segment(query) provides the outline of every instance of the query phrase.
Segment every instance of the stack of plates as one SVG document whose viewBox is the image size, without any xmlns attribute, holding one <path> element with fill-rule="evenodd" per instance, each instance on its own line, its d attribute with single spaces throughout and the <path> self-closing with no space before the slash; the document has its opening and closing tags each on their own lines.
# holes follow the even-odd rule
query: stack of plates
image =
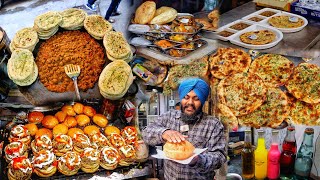
<svg viewBox="0 0 320 180">
<path fill-rule="evenodd" d="M 38 35 L 36 31 L 32 28 L 23 28 L 16 33 L 9 47 L 11 51 L 12 52 L 17 49 L 19 48 L 26 49 L 32 51 L 33 51 L 35 47 L 39 41 Z"/>
<path fill-rule="evenodd" d="M 77 30 L 82 28 L 84 24 L 84 21 L 87 15 L 87 14 L 84 10 L 73 8 L 69 8 L 71 9 L 67 9 L 59 13 L 62 17 L 62 22 L 60 26 L 61 27 L 68 30 Z"/>
<path fill-rule="evenodd" d="M 59 26 L 62 22 L 62 17 L 58 12 L 50 11 L 49 12 L 42 14 L 36 17 L 34 23 L 34 27 L 33 27 L 37 32 L 40 39 L 48 39 L 52 36 L 58 31 L 59 27 Z"/>
<path fill-rule="evenodd" d="M 106 33 L 111 31 L 112 30 L 112 26 L 111 23 L 104 19 L 102 16 L 98 15 L 91 15 L 86 17 L 84 23 L 84 27 L 91 36 L 98 40 L 102 40 Z"/>
</svg>

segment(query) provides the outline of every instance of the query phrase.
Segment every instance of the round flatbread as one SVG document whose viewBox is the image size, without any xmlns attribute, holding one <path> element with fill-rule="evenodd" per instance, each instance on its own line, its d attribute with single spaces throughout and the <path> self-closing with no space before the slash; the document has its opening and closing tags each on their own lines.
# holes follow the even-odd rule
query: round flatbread
<svg viewBox="0 0 320 180">
<path fill-rule="evenodd" d="M 102 16 L 98 15 L 90 15 L 85 18 L 84 25 L 85 29 L 89 32 L 88 33 L 98 37 L 103 38 L 108 31 L 109 33 L 112 29 L 112 24 L 103 18 Z"/>
<path fill-rule="evenodd" d="M 260 45 L 268 44 L 274 41 L 276 37 L 275 33 L 269 30 L 261 30 L 257 31 L 253 31 L 244 33 L 241 35 L 240 36 L 240 40 L 245 43 L 247 44 Z"/>
<path fill-rule="evenodd" d="M 113 58 L 120 59 L 124 58 L 130 54 L 131 50 L 130 46 L 121 32 L 109 31 L 111 32 L 106 33 L 106 34 L 103 39 L 103 43 L 106 49 L 107 53 L 113 57 Z"/>
<path fill-rule="evenodd" d="M 10 75 L 12 80 L 17 80 L 22 81 L 27 79 L 34 71 L 34 58 L 32 52 L 26 49 L 17 49 L 13 51 L 11 57 L 8 61 L 7 68 L 8 72 Z"/>
<path fill-rule="evenodd" d="M 274 128 L 278 127 L 284 120 L 288 116 L 289 112 L 289 108 L 286 94 L 281 90 L 277 88 L 269 88 L 267 91 L 266 97 L 266 102 L 265 102 L 254 111 L 251 113 L 243 116 L 239 116 L 238 119 L 240 124 L 243 125 L 249 125 L 258 128 L 262 126 L 266 126 Z"/>
<path fill-rule="evenodd" d="M 220 103 L 221 103 L 229 107 L 232 112 L 235 116 L 240 116 L 248 114 L 252 112 L 262 105 L 266 98 L 266 94 L 267 90 L 261 78 L 254 74 L 243 73 L 239 73 L 227 77 L 221 80 L 218 86 L 218 95 Z"/>
<path fill-rule="evenodd" d="M 289 79 L 286 85 L 286 87 L 291 94 L 296 98 L 302 101 L 313 104 L 320 103 L 320 69 L 317 65 L 306 63 L 302 63 L 295 67 L 292 75 Z"/>
<path fill-rule="evenodd" d="M 40 30 L 49 30 L 55 27 L 60 25 L 62 22 L 62 16 L 57 12 L 53 11 L 49 11 L 36 17 L 34 23 L 39 29 Z"/>
<path fill-rule="evenodd" d="M 289 79 L 289 78 L 293 72 L 294 67 L 294 63 L 292 62 L 288 59 L 280 55 L 272 54 L 265 54 L 255 59 L 252 63 L 250 67 L 249 72 L 258 75 L 264 82 L 267 87 L 278 87 L 284 85 Z"/>
<path fill-rule="evenodd" d="M 309 104 L 305 102 L 298 100 L 290 94 L 288 94 L 288 99 L 290 99 L 289 104 L 290 108 L 290 112 L 288 117 L 287 120 L 290 123 L 294 124 L 298 124 L 311 125 L 309 126 L 316 125 L 320 125 L 320 103 L 313 104 Z"/>
<path fill-rule="evenodd" d="M 146 1 L 137 8 L 135 14 L 134 22 L 138 24 L 146 24 L 150 22 L 153 18 L 155 16 L 156 10 L 156 3 L 152 1 Z"/>
<path fill-rule="evenodd" d="M 280 16 L 274 16 L 269 19 L 268 22 L 271 26 L 278 28 L 296 28 L 300 27 L 304 25 L 304 21 L 300 18 L 295 16 L 282 15 Z M 293 17 L 294 21 L 293 21 L 289 19 Z"/>
<path fill-rule="evenodd" d="M 209 59 L 210 63 L 210 71 L 213 76 L 217 78 L 222 79 L 230 75 L 232 75 L 238 73 L 247 72 L 249 68 L 251 63 L 251 59 L 249 54 L 244 51 L 240 49 L 228 48 L 219 48 L 216 54 L 211 55 Z"/>
<path fill-rule="evenodd" d="M 159 25 L 168 23 L 173 21 L 176 17 L 178 13 L 177 12 L 174 8 L 165 8 L 165 10 L 158 11 L 161 12 L 160 14 L 155 16 L 150 22 L 150 24 L 159 24 Z"/>
<path fill-rule="evenodd" d="M 34 63 L 34 69 L 32 73 L 27 79 L 23 80 L 14 80 L 13 78 L 13 82 L 19 86 L 28 86 L 32 84 L 34 82 L 35 82 L 38 76 L 38 68 L 35 62 Z M 10 74 L 9 77 L 11 76 Z"/>
<path fill-rule="evenodd" d="M 217 113 L 219 118 L 222 122 L 223 124 L 231 126 L 233 128 L 239 127 L 238 126 L 238 120 L 237 118 L 228 107 L 223 104 L 219 103 L 217 107 L 218 112 Z"/>
<path fill-rule="evenodd" d="M 44 40 L 48 39 L 57 33 L 59 29 L 57 26 L 56 28 L 52 29 L 52 31 L 48 33 L 42 33 L 44 34 L 40 33 L 42 34 L 38 33 L 39 35 L 39 39 L 44 39 Z"/>
<path fill-rule="evenodd" d="M 59 13 L 62 17 L 62 22 L 60 26 L 61 27 L 65 29 L 72 29 L 77 28 L 83 26 L 85 18 L 86 18 L 87 14 L 84 10 L 79 9 L 75 8 L 69 8 L 71 9 L 67 9 Z"/>
<path fill-rule="evenodd" d="M 38 42 L 39 41 L 37 32 L 32 28 L 24 28 L 20 30 L 15 34 L 15 35 L 12 41 L 13 41 L 15 47 L 18 48 L 29 49 L 35 46 Z"/>
<path fill-rule="evenodd" d="M 101 74 L 99 78 L 98 85 L 101 93 L 105 98 L 112 99 L 119 98 L 119 95 L 124 95 L 133 81 L 133 76 L 131 68 L 125 61 L 120 60 L 112 62 L 105 67 Z"/>
</svg>

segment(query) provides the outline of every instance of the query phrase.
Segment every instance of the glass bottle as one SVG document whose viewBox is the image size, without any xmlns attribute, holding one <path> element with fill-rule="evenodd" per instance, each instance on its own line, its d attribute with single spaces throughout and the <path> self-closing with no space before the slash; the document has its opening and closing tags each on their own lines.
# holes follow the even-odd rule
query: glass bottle
<svg viewBox="0 0 320 180">
<path fill-rule="evenodd" d="M 268 153 L 268 160 L 267 171 L 267 175 L 270 180 L 277 179 L 279 178 L 280 172 L 280 158 L 281 154 L 279 150 L 278 137 L 279 130 L 273 130 L 272 133 L 272 143 L 270 149 Z"/>
<path fill-rule="evenodd" d="M 265 146 L 264 132 L 263 130 L 259 130 L 258 133 L 258 142 L 256 150 L 254 151 L 255 159 L 255 179 L 260 180 L 262 180 L 266 178 L 267 176 L 267 167 L 268 155 L 268 151 Z"/>
<path fill-rule="evenodd" d="M 254 152 L 252 148 L 251 139 L 251 130 L 245 130 L 245 141 L 244 148 L 243 148 L 241 153 L 242 163 L 242 175 L 244 179 L 253 179 L 254 177 Z"/>
<path fill-rule="evenodd" d="M 314 179 L 320 178 L 320 170 L 319 172 L 320 168 L 320 132 L 317 137 L 314 149 L 315 152 L 314 153 L 313 163 L 311 173 L 311 177 Z"/>
<path fill-rule="evenodd" d="M 312 165 L 313 151 L 313 145 L 314 129 L 312 128 L 306 128 L 305 131 L 303 141 L 299 150 L 297 154 L 297 158 L 295 162 L 294 170 L 295 174 L 295 179 L 308 179 L 311 169 Z"/>
<path fill-rule="evenodd" d="M 280 179 L 283 180 L 291 180 L 293 177 L 294 170 L 294 166 L 296 155 L 296 146 L 295 131 L 295 127 L 293 126 L 289 126 L 287 129 L 287 133 L 282 146 L 283 151 L 282 151 L 280 159 Z"/>
</svg>

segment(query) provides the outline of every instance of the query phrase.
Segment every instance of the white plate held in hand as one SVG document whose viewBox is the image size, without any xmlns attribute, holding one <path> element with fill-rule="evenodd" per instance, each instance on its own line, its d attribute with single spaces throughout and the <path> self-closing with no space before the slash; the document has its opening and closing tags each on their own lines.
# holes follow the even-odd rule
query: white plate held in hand
<svg viewBox="0 0 320 180">
<path fill-rule="evenodd" d="M 166 157 L 164 152 L 162 150 L 156 149 L 157 153 L 158 154 L 152 155 L 151 156 L 158 159 L 166 159 L 174 161 L 181 164 L 189 164 L 195 156 L 196 156 L 202 153 L 207 150 L 207 148 L 201 149 L 197 148 L 194 150 L 194 154 L 190 157 L 188 159 L 182 160 L 177 160 Z"/>
</svg>

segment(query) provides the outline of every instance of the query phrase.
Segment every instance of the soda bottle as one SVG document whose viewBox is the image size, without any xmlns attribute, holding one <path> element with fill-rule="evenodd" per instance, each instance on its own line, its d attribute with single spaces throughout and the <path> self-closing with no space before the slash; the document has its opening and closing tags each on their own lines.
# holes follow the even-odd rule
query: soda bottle
<svg viewBox="0 0 320 180">
<path fill-rule="evenodd" d="M 279 178 L 280 172 L 280 158 L 281 154 L 279 150 L 278 137 L 279 130 L 273 130 L 272 133 L 272 143 L 270 149 L 268 153 L 268 160 L 267 171 L 267 175 L 270 180 L 277 179 Z"/>
<path fill-rule="evenodd" d="M 306 128 L 305 131 L 303 141 L 299 150 L 297 154 L 297 158 L 295 162 L 294 170 L 295 174 L 295 179 L 303 180 L 306 179 L 306 180 L 309 178 L 310 170 L 311 172 L 313 153 L 313 143 L 314 129 L 312 128 Z"/>
<path fill-rule="evenodd" d="M 283 151 L 282 151 L 280 159 L 280 179 L 283 180 L 291 180 L 293 177 L 294 170 L 294 166 L 296 155 L 296 146 L 295 131 L 295 127 L 293 126 L 289 126 L 287 129 L 287 133 L 282 146 Z"/>
<path fill-rule="evenodd" d="M 320 167 L 320 133 L 319 133 L 316 139 L 316 141 L 314 149 L 315 153 L 314 151 L 314 156 L 313 163 L 311 171 L 311 178 L 316 179 L 320 179 L 320 171 L 319 173 Z"/>
<path fill-rule="evenodd" d="M 244 179 L 253 179 L 254 177 L 254 152 L 252 148 L 251 139 L 251 130 L 245 130 L 245 141 L 244 148 L 243 148 L 241 153 L 242 163 L 242 175 Z"/>
<path fill-rule="evenodd" d="M 254 151 L 255 159 L 255 179 L 260 180 L 262 180 L 266 178 L 267 176 L 267 166 L 268 156 L 268 152 L 265 146 L 264 132 L 263 130 L 259 130 L 258 133 L 258 142 L 256 150 Z"/>
</svg>

